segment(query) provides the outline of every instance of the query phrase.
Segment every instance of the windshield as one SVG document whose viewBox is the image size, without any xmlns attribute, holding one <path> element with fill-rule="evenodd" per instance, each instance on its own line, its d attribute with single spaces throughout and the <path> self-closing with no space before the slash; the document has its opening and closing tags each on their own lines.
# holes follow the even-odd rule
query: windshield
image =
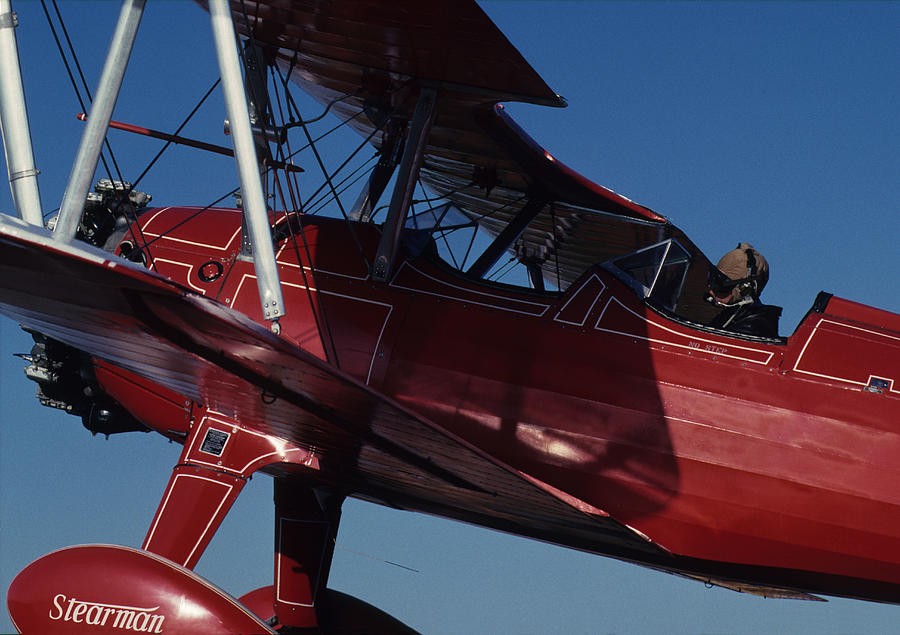
<svg viewBox="0 0 900 635">
<path fill-rule="evenodd" d="M 673 238 L 606 262 L 603 266 L 632 287 L 641 297 L 651 300 L 657 305 L 674 312 L 681 293 L 691 260 L 689 254 Z"/>
<path fill-rule="evenodd" d="M 406 221 L 405 228 L 415 230 L 425 230 L 433 232 L 440 231 L 449 231 L 466 227 L 471 227 L 475 224 L 455 206 L 451 202 L 431 208 L 425 209 L 416 213 L 410 213 Z"/>
</svg>

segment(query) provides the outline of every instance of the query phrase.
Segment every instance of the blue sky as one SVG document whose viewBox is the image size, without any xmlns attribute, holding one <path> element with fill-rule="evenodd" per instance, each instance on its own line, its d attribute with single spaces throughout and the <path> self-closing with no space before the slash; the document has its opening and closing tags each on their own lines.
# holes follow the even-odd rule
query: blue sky
<svg viewBox="0 0 900 635">
<path fill-rule="evenodd" d="M 789 334 L 821 290 L 900 313 L 896 258 L 900 241 L 900 83 L 897 79 L 900 3 L 486 2 L 483 7 L 555 91 L 569 99 L 566 110 L 510 105 L 514 118 L 553 154 L 590 178 L 670 217 L 714 260 L 741 241 L 752 242 L 770 261 L 772 277 L 763 299 L 785 307 L 781 333 Z M 421 631 L 432 633 L 858 633 L 896 630 L 900 608 L 846 600 L 817 603 L 762 600 L 601 558 L 446 521 L 350 501 L 346 506 L 330 584 L 380 606 Z M 76 419 L 39 406 L 13 352 L 27 352 L 31 341 L 6 318 L 0 319 L 0 575 L 2 590 L 29 561 L 65 545 L 96 541 L 139 546 L 180 449 L 158 437 L 136 434 L 92 438 Z M 193 3 L 150 2 L 115 118 L 159 129 L 173 129 L 217 76 L 206 15 Z M 18 33 L 44 208 L 57 207 L 83 125 L 73 117 L 79 111 L 37 2 L 17 2 Z M 236 595 L 271 582 L 272 536 L 271 483 L 260 475 L 249 484 L 198 566 L 198 572 Z M 234 186 L 236 173 L 228 160 L 176 148 L 142 184 L 158 204 L 206 204 Z M 119 4 L 63 2 L 61 8 L 93 89 Z M 138 173 L 158 149 L 158 143 L 114 132 L 110 137 L 126 176 Z M 222 144 L 222 102 L 218 93 L 183 134 Z M 0 212 L 12 212 L 8 188 L 0 188 Z M 12 629 L 3 610 L 0 631 Z"/>
</svg>

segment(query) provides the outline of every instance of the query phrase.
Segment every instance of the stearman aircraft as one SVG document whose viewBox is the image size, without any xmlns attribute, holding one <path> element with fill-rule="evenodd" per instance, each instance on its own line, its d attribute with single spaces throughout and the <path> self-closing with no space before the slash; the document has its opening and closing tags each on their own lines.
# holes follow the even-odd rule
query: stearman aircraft
<svg viewBox="0 0 900 635">
<path fill-rule="evenodd" d="M 150 207 L 148 198 L 120 179 L 93 183 L 100 143 L 109 126 L 158 133 L 109 119 L 144 3 L 125 1 L 62 206 L 45 229 L 15 77 L 3 85 L 3 131 L 13 192 L 22 221 L 0 218 L 0 309 L 34 335 L 26 373 L 39 384 L 42 403 L 79 414 L 90 431 L 108 434 L 150 429 L 184 446 L 140 550 L 103 544 L 74 547 L 43 556 L 20 573 L 7 594 L 10 614 L 21 631 L 258 632 L 348 628 L 337 620 L 361 620 L 377 633 L 405 627 L 356 600 L 325 591 L 342 501 L 349 497 L 437 515 L 613 557 L 746 592 L 799 599 L 821 594 L 900 602 L 896 472 L 900 316 L 822 293 L 790 336 L 710 326 L 720 310 L 706 298 L 722 284 L 713 265 L 669 219 L 584 178 L 547 153 L 507 115 L 500 102 L 564 105 L 475 4 L 346 1 L 327 3 L 209 3 L 241 186 L 241 207 Z M 298 85 L 379 152 L 358 194 L 327 218 L 311 212 L 303 174 L 292 158 L 304 129 L 287 104 L 265 90 L 267 73 Z M 276 510 L 275 583 L 234 599 L 191 572 L 247 480 L 258 471 L 274 477 Z M 527 271 L 528 288 L 496 283 L 487 277 L 507 260 Z M 13 24 L 8 5 L 0 4 L 4 28 Z M 459 237 L 488 235 L 487 246 Z M 284 205 L 270 211 L 269 192 Z M 327 180 L 323 192 L 347 186 Z"/>
</svg>

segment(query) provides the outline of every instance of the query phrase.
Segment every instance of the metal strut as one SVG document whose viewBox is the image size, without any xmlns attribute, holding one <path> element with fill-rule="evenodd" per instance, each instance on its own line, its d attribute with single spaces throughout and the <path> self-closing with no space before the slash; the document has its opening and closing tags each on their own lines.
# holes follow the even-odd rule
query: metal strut
<svg viewBox="0 0 900 635">
<path fill-rule="evenodd" d="M 37 182 L 38 171 L 35 167 L 17 47 L 17 43 L 14 28 L 18 25 L 9 0 L 0 0 L 0 134 L 3 140 L 11 192 L 17 212 L 23 220 L 38 225 L 43 225 L 42 209 Z"/>
<path fill-rule="evenodd" d="M 285 312 L 264 195 L 256 155 L 235 37 L 233 23 L 228 0 L 210 0 L 209 8 L 213 33 L 228 117 L 231 125 L 231 133 L 242 192 L 243 212 L 252 246 L 254 264 L 264 319 L 277 321 Z"/>
<path fill-rule="evenodd" d="M 68 241 L 74 239 L 99 159 L 102 146 L 119 92 L 143 12 L 145 0 L 124 0 L 92 105 L 89 118 L 77 152 L 62 201 L 53 236 L 61 240 Z"/>
<path fill-rule="evenodd" d="M 498 261 L 504 252 L 512 246 L 515 241 L 547 204 L 547 197 L 536 196 L 529 199 L 513 220 L 501 232 L 468 270 L 468 274 L 475 277 L 484 277 Z"/>
<path fill-rule="evenodd" d="M 387 123 L 387 129 L 383 139 L 378 162 L 370 174 L 368 181 L 358 197 L 349 215 L 350 219 L 369 223 L 378 201 L 389 182 L 400 159 L 399 155 L 402 148 L 402 128 L 394 119 Z"/>
<path fill-rule="evenodd" d="M 378 250 L 373 267 L 372 277 L 374 281 L 386 282 L 392 273 L 399 247 L 400 235 L 404 226 L 423 157 L 427 137 L 436 112 L 437 91 L 432 88 L 422 88 L 416 105 L 399 168 L 396 182 Z"/>
</svg>

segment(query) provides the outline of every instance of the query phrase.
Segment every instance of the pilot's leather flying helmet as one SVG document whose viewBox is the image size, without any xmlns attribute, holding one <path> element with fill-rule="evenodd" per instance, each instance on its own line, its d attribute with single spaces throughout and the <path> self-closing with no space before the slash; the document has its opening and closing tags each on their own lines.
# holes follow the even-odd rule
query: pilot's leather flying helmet
<svg viewBox="0 0 900 635">
<path fill-rule="evenodd" d="M 728 252 L 720 259 L 715 268 L 710 267 L 709 276 L 709 288 L 719 302 L 735 301 L 748 295 L 757 300 L 769 278 L 769 268 L 766 259 L 748 243 L 740 243 L 738 247 Z"/>
</svg>

